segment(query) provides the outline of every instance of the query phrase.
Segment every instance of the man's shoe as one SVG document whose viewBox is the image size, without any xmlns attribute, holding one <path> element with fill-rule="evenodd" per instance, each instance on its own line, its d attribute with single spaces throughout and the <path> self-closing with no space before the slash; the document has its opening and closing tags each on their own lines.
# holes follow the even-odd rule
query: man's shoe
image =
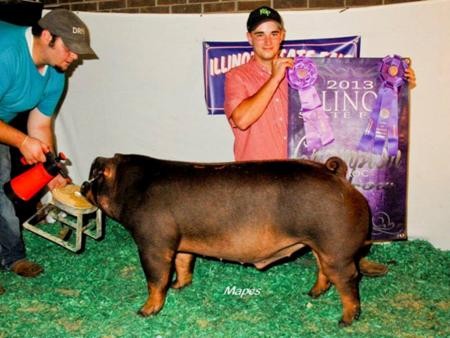
<svg viewBox="0 0 450 338">
<path fill-rule="evenodd" d="M 17 274 L 18 275 L 25 277 L 35 277 L 39 275 L 39 274 L 43 272 L 43 268 L 39 265 L 25 259 L 23 259 L 16 261 L 11 267 L 11 271 Z"/>
<path fill-rule="evenodd" d="M 388 271 L 388 267 L 386 265 L 372 261 L 371 261 L 366 258 L 361 258 L 359 262 L 359 269 L 362 275 L 370 277 L 377 277 L 386 275 Z"/>
</svg>

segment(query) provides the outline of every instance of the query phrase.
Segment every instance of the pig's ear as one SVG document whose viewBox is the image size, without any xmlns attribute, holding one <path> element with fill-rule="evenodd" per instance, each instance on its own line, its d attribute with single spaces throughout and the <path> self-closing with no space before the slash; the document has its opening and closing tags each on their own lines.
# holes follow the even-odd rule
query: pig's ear
<svg viewBox="0 0 450 338">
<path fill-rule="evenodd" d="M 105 167 L 103 171 L 103 175 L 107 178 L 111 178 L 113 174 L 113 172 L 110 167 L 106 166 L 108 167 Z"/>
</svg>

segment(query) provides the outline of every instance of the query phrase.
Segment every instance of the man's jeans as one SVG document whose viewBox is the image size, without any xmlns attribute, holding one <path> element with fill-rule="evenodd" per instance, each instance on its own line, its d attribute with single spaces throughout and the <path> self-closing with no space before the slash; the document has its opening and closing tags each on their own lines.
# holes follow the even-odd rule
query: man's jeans
<svg viewBox="0 0 450 338">
<path fill-rule="evenodd" d="M 20 259 L 25 258 L 25 248 L 21 237 L 20 224 L 19 220 L 16 215 L 14 207 L 11 201 L 5 194 L 3 188 L 4 183 L 10 180 L 11 165 L 9 147 L 0 143 L 0 265 L 9 270 L 13 263 Z"/>
</svg>

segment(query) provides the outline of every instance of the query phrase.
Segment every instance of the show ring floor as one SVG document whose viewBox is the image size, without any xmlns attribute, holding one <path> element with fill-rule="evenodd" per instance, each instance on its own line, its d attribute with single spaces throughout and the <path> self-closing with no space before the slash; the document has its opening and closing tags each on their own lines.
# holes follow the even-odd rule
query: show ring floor
<svg viewBox="0 0 450 338">
<path fill-rule="evenodd" d="M 24 235 L 29 258 L 43 265 L 46 271 L 36 279 L 26 279 L 7 272 L 0 273 L 0 284 L 7 290 L 0 297 L 0 337 L 224 337 L 378 337 L 449 337 L 450 331 L 450 251 L 440 251 L 424 241 L 405 241 L 373 246 L 369 258 L 388 264 L 390 271 L 384 278 L 362 278 L 360 285 L 362 313 L 360 319 L 348 328 L 339 329 L 337 325 L 342 309 L 338 295 L 333 286 L 324 296 L 313 300 L 306 294 L 314 283 L 316 270 L 315 259 L 309 251 L 287 262 L 273 266 L 265 271 L 259 271 L 252 267 L 200 258 L 196 262 L 193 284 L 179 291 L 169 290 L 165 306 L 156 317 L 143 318 L 136 314 L 147 298 L 146 282 L 138 258 L 136 247 L 129 234 L 117 222 L 107 219 L 104 240 L 98 241 L 88 239 L 84 253 L 75 254 L 25 230 Z M 259 290 L 251 295 L 241 296 L 237 289 Z"/>
</svg>

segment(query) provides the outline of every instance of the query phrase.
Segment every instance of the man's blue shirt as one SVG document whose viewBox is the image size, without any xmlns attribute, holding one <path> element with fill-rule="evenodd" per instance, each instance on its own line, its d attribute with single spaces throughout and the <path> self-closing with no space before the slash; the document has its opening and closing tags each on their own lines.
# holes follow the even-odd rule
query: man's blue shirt
<svg viewBox="0 0 450 338">
<path fill-rule="evenodd" d="M 26 31 L 30 28 L 14 25 L 0 21 L 0 120 L 7 123 L 13 119 L 18 113 L 37 108 L 46 116 L 51 116 L 54 112 L 62 94 L 65 83 L 65 77 L 63 73 L 59 72 L 54 68 L 50 66 L 47 67 L 45 74 L 40 73 L 33 61 L 26 37 Z"/>
</svg>

